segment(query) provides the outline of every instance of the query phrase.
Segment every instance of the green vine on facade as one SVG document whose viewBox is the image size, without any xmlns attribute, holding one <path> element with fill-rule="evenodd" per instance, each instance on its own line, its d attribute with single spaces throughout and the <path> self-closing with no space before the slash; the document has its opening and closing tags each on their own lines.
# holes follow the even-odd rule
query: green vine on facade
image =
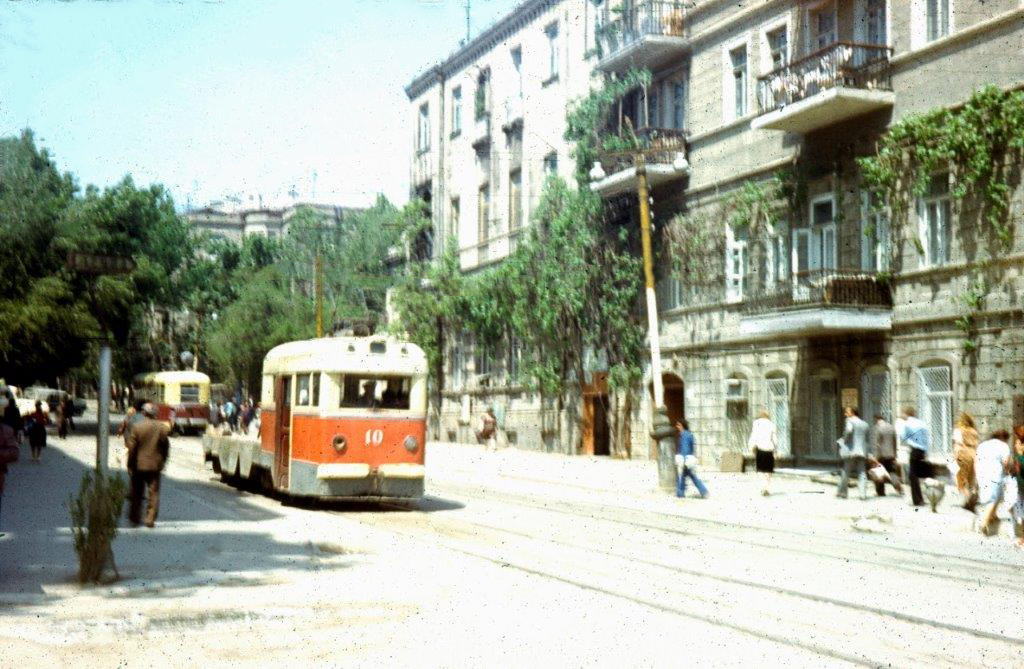
<svg viewBox="0 0 1024 669">
<path fill-rule="evenodd" d="M 995 259 L 1013 247 L 1013 229 L 1009 214 L 1013 175 L 1019 168 L 1024 147 L 1024 90 L 1005 91 L 989 85 L 975 92 L 963 106 L 953 109 L 941 109 L 909 117 L 892 126 L 880 141 L 875 155 L 858 159 L 866 188 L 881 195 L 888 203 L 893 231 L 907 223 L 909 216 L 908 203 L 927 193 L 935 175 L 949 172 L 952 177 L 951 196 L 962 205 L 966 202 L 978 207 L 979 229 L 987 229 L 990 242 L 984 256 L 971 259 L 976 268 L 969 285 L 959 300 L 969 311 L 956 321 L 964 336 L 964 351 L 969 354 L 977 350 L 976 314 L 982 310 L 990 285 L 983 274 L 992 268 Z M 912 238 L 919 254 L 925 253 L 921 239 L 916 233 Z"/>
<path fill-rule="evenodd" d="M 631 150 L 640 147 L 642 143 L 632 128 L 628 126 L 623 134 L 609 133 L 606 125 L 611 112 L 620 99 L 632 91 L 650 85 L 651 71 L 634 69 L 620 76 L 609 76 L 601 87 L 594 89 L 571 105 L 566 117 L 565 139 L 573 146 L 572 155 L 576 162 L 576 177 L 579 184 L 585 187 L 589 180 L 588 175 L 590 168 L 602 152 Z"/>
</svg>

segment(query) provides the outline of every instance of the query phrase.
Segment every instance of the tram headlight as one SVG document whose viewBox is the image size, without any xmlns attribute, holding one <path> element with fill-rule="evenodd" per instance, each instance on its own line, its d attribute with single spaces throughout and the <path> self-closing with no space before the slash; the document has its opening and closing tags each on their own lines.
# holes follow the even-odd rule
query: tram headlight
<svg viewBox="0 0 1024 669">
<path fill-rule="evenodd" d="M 343 454 L 347 448 L 347 442 L 346 438 L 342 435 L 336 435 L 332 440 L 332 446 L 338 454 Z"/>
<path fill-rule="evenodd" d="M 418 440 L 414 436 L 410 435 L 404 439 L 403 444 L 406 450 L 411 453 L 414 453 L 418 450 L 419 446 Z"/>
</svg>

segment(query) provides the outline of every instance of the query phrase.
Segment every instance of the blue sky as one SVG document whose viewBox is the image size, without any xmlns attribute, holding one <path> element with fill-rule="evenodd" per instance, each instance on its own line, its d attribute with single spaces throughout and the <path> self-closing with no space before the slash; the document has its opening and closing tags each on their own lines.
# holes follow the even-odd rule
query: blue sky
<svg viewBox="0 0 1024 669">
<path fill-rule="evenodd" d="M 266 203 L 280 202 L 293 187 L 305 198 L 315 200 L 365 206 L 381 191 L 396 203 L 407 200 L 411 121 L 403 88 L 415 74 L 452 51 L 465 33 L 465 0 L 144 0 L 6 1 L 0 5 L 0 134 L 10 135 L 30 126 L 61 167 L 75 172 L 81 184 L 109 185 L 128 173 L 141 185 L 160 181 L 170 189 L 179 205 L 202 204 L 229 194 L 264 194 Z M 520 0 L 472 0 L 474 34 L 517 5 Z"/>
</svg>

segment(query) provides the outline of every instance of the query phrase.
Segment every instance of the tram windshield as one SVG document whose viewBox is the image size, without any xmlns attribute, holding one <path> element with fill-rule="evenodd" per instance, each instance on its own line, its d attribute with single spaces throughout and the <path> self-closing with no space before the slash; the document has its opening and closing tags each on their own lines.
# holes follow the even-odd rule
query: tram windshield
<svg viewBox="0 0 1024 669">
<path fill-rule="evenodd" d="M 398 409 L 408 410 L 410 406 L 410 399 L 411 377 L 405 376 L 388 376 L 353 374 L 348 374 L 343 377 L 340 402 L 340 408 L 365 408 Z"/>
</svg>

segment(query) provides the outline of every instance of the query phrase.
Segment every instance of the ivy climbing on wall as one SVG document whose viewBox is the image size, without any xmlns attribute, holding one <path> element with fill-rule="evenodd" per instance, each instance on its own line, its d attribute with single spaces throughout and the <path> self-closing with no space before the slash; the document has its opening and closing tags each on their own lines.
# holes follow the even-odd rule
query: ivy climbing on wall
<svg viewBox="0 0 1024 669">
<path fill-rule="evenodd" d="M 865 186 L 880 194 L 889 207 L 891 225 L 894 233 L 910 221 L 910 204 L 927 191 L 934 173 L 949 171 L 952 177 L 951 197 L 959 203 L 962 212 L 969 208 L 975 208 L 980 230 L 989 240 L 971 260 L 972 270 L 967 287 L 958 300 L 967 310 L 956 322 L 964 335 L 965 353 L 973 353 L 978 347 L 976 320 L 993 282 L 986 277 L 992 274 L 998 257 L 1011 249 L 1013 244 L 1013 227 L 1010 215 L 1010 198 L 1017 181 L 1024 147 L 1024 90 L 1005 91 L 990 85 L 977 91 L 960 107 L 910 116 L 893 125 L 879 142 L 875 155 L 858 159 Z M 923 253 L 923 244 L 916 232 L 911 237 L 919 253 Z"/>
</svg>

